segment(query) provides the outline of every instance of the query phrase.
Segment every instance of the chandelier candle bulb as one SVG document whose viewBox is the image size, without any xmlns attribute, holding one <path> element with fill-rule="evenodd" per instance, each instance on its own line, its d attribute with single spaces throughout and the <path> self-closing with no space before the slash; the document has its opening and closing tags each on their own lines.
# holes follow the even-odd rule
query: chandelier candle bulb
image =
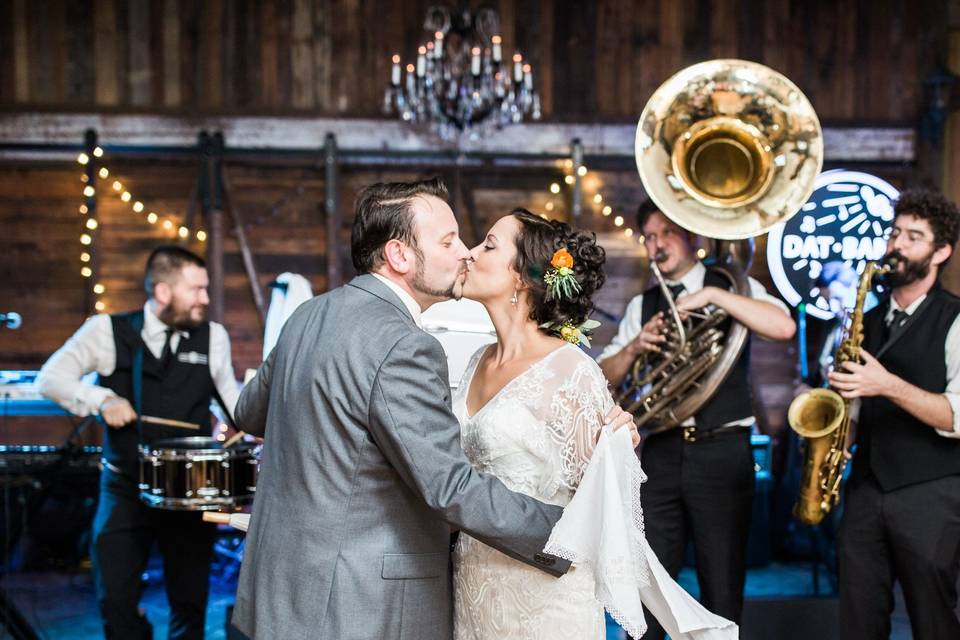
<svg viewBox="0 0 960 640">
<path fill-rule="evenodd" d="M 502 59 L 502 38 L 498 35 L 492 36 L 492 58 L 495 63 L 499 64 Z"/>
<path fill-rule="evenodd" d="M 481 67 L 480 50 L 478 47 L 474 47 L 471 52 L 472 57 L 471 60 L 471 71 L 472 75 L 476 76 L 480 76 Z"/>
<path fill-rule="evenodd" d="M 395 87 L 399 87 L 401 79 L 400 56 L 396 54 L 392 56 L 392 61 L 391 84 Z"/>
<path fill-rule="evenodd" d="M 523 75 L 522 61 L 522 57 L 519 53 L 514 55 L 513 59 L 514 63 L 514 81 L 518 84 L 522 81 Z"/>
<path fill-rule="evenodd" d="M 418 54 L 416 66 L 416 76 L 420 78 L 424 77 L 426 69 L 426 48 L 422 46 L 418 48 Z"/>
<path fill-rule="evenodd" d="M 530 64 L 524 64 L 522 68 L 524 74 L 523 79 L 524 88 L 529 91 L 533 90 L 532 70 Z"/>
<path fill-rule="evenodd" d="M 443 44 L 444 36 L 443 32 L 437 31 L 435 34 L 435 38 L 434 55 L 437 60 L 440 60 L 443 56 Z"/>
</svg>

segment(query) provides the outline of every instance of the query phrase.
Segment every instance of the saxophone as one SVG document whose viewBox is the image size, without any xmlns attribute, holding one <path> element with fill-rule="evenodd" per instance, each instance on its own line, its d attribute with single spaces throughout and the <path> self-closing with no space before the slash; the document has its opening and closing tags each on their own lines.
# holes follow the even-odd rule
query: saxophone
<svg viewBox="0 0 960 640">
<path fill-rule="evenodd" d="M 847 460 L 844 454 L 851 421 L 848 401 L 830 388 L 818 388 L 801 393 L 791 403 L 788 410 L 788 421 L 792 429 L 805 438 L 806 442 L 803 471 L 799 496 L 793 510 L 794 515 L 802 524 L 818 525 L 840 500 L 840 487 Z M 896 268 L 897 258 L 889 257 L 881 264 L 872 262 L 866 264 L 860 279 L 855 303 L 850 319 L 835 353 L 834 367 L 848 361 L 862 362 L 860 352 L 863 339 L 864 304 L 874 277 L 885 274 Z"/>
</svg>

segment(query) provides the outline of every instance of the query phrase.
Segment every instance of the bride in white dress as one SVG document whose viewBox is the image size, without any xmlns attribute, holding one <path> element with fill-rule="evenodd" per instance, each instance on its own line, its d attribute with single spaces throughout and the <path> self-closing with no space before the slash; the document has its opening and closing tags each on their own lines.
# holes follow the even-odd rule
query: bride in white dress
<svg viewBox="0 0 960 640">
<path fill-rule="evenodd" d="M 464 286 L 464 296 L 484 303 L 496 329 L 498 341 L 478 351 L 472 358 L 453 397 L 453 409 L 461 423 L 462 445 L 475 469 L 497 476 L 510 489 L 565 508 L 573 497 L 593 452 L 605 415 L 614 404 L 598 365 L 574 343 L 580 338 L 576 328 L 592 313 L 591 294 L 603 284 L 604 253 L 591 233 L 578 232 L 563 223 L 547 221 L 522 209 L 498 220 L 482 243 L 471 251 L 473 261 Z M 589 564 L 575 564 L 559 579 L 502 554 L 461 532 L 454 553 L 455 640 L 600 640 L 605 637 L 603 607 L 596 597 L 596 581 Z M 657 617 L 692 616 L 698 621 L 685 626 L 668 620 L 667 629 L 698 629 L 706 633 L 676 634 L 674 638 L 736 638 L 736 626 L 705 611 L 671 581 L 665 588 L 658 582 L 665 574 L 654 574 Z M 574 284 L 551 282 L 566 273 L 577 279 Z M 647 547 L 652 573 L 659 564 Z M 572 271 L 564 272 L 558 267 L 572 263 Z M 713 635 L 716 626 L 727 630 Z M 671 591 L 665 598 L 658 589 Z"/>
</svg>

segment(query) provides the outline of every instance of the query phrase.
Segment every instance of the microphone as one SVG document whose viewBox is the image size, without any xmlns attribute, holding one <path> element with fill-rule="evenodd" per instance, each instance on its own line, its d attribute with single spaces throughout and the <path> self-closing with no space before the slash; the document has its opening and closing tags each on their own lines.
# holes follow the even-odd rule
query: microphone
<svg viewBox="0 0 960 640">
<path fill-rule="evenodd" d="M 0 313 L 0 324 L 5 325 L 7 328 L 12 330 L 19 329 L 22 324 L 22 317 L 18 312 L 12 312 L 4 313 Z"/>
</svg>

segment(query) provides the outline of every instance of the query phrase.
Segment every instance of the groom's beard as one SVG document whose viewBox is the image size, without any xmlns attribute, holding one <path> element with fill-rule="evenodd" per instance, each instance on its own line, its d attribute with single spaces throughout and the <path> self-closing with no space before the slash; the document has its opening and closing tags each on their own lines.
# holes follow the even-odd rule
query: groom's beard
<svg viewBox="0 0 960 640">
<path fill-rule="evenodd" d="M 911 284 L 926 277 L 930 271 L 933 252 L 932 250 L 925 258 L 918 260 L 908 260 L 898 251 L 894 251 L 888 256 L 895 257 L 904 265 L 902 271 L 898 269 L 891 272 L 887 275 L 887 280 L 891 287 L 896 288 Z"/>
<path fill-rule="evenodd" d="M 451 299 L 460 300 L 462 296 L 463 285 L 462 279 L 466 266 L 463 262 L 460 268 L 451 283 L 447 286 L 431 284 L 426 281 L 425 265 L 421 255 L 417 252 L 418 255 L 417 266 L 412 284 L 412 287 L 419 292 L 426 295 L 447 300 Z"/>
</svg>

